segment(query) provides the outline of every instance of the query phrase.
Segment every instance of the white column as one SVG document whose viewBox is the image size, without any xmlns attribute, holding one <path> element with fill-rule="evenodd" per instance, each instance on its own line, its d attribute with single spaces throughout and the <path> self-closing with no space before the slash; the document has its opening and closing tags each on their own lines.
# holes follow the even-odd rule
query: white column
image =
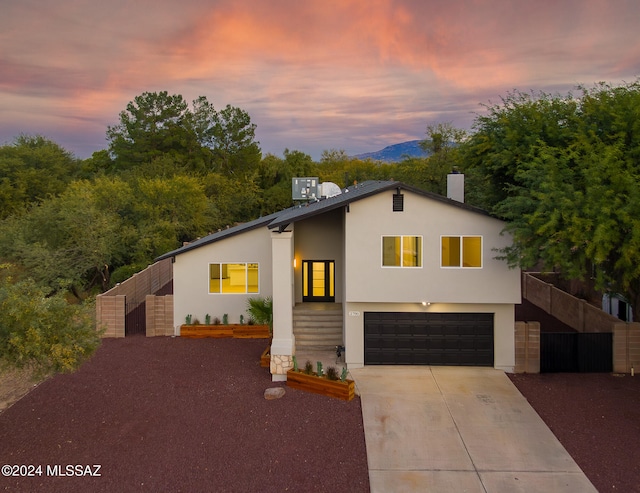
<svg viewBox="0 0 640 493">
<path fill-rule="evenodd" d="M 293 367 L 292 358 L 295 348 L 295 342 L 293 332 L 294 279 L 293 274 L 294 243 L 293 238 L 293 231 L 285 231 L 281 233 L 275 231 L 271 233 L 272 243 L 272 286 L 273 308 L 273 336 L 271 346 L 271 361 L 270 368 L 272 375 L 272 381 L 286 381 L 286 371 Z"/>
</svg>

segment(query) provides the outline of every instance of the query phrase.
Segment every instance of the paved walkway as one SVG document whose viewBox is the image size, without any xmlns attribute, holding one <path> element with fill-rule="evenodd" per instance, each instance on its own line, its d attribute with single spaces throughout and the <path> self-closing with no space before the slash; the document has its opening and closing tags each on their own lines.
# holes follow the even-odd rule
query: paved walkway
<svg viewBox="0 0 640 493">
<path fill-rule="evenodd" d="M 488 368 L 442 367 L 382 367 L 360 368 L 350 371 L 361 397 L 371 489 L 372 493 L 407 492 L 471 492 L 485 493 L 546 492 L 588 493 L 597 491 L 549 429 L 503 372 Z"/>
</svg>

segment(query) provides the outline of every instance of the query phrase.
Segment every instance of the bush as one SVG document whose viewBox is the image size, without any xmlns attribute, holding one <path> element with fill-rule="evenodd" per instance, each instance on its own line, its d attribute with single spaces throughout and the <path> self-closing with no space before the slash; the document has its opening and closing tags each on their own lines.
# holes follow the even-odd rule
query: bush
<svg viewBox="0 0 640 493">
<path fill-rule="evenodd" d="M 100 342 L 99 334 L 94 327 L 94 311 L 92 305 L 72 305 L 67 302 L 62 293 L 47 297 L 45 290 L 29 279 L 14 283 L 6 271 L 0 270 L 0 356 L 3 364 L 20 368 L 32 364 L 40 375 L 73 371 L 96 350 Z"/>
</svg>

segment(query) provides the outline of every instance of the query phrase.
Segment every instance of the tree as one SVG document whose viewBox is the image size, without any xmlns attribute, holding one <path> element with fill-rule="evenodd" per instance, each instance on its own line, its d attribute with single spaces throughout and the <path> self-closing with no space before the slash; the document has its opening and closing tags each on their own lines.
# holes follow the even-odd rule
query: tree
<svg viewBox="0 0 640 493">
<path fill-rule="evenodd" d="M 28 205 L 45 199 L 51 195 L 57 195 L 63 192 L 71 181 L 76 178 L 80 168 L 80 161 L 67 151 L 55 143 L 41 136 L 32 136 L 22 135 L 14 140 L 12 144 L 0 147 L 0 220 Z"/>
<path fill-rule="evenodd" d="M 427 126 L 426 139 L 420 142 L 420 147 L 429 155 L 422 170 L 423 177 L 419 178 L 420 182 L 415 184 L 439 194 L 446 195 L 446 185 L 447 175 L 455 170 L 462 170 L 463 164 L 459 151 L 459 147 L 465 140 L 467 136 L 466 131 L 453 127 L 451 122 Z"/>
<path fill-rule="evenodd" d="M 214 166 L 217 171 L 229 176 L 246 176 L 254 172 L 258 166 L 261 158 L 261 151 L 258 143 L 255 139 L 256 125 L 252 123 L 249 114 L 242 109 L 228 105 L 222 111 L 216 111 L 206 98 L 202 96 L 193 102 L 194 111 L 193 113 L 194 125 L 202 145 L 211 150 L 213 157 Z"/>
<path fill-rule="evenodd" d="M 135 97 L 119 115 L 120 121 L 118 125 L 107 127 L 107 138 L 109 145 L 109 151 L 113 156 L 116 170 L 122 170 L 148 163 L 161 156 L 168 155 L 178 164 L 190 163 L 194 167 L 198 167 L 196 163 L 203 159 L 202 147 L 194 127 L 193 116 L 181 95 L 169 95 L 167 91 L 160 92 L 147 92 Z"/>
<path fill-rule="evenodd" d="M 8 274 L 10 265 L 0 265 L 0 359 L 6 364 L 18 367 L 33 365 L 41 375 L 74 370 L 96 350 L 100 343 L 99 332 L 95 331 L 93 316 L 94 308 L 90 305 L 71 305 L 65 300 L 63 292 L 49 297 L 46 289 L 41 288 L 31 279 L 16 281 Z"/>
<path fill-rule="evenodd" d="M 116 215 L 98 208 L 90 185 L 87 181 L 74 182 L 60 197 L 52 197 L 30 208 L 25 214 L 12 216 L 4 221 L 0 230 L 0 255 L 27 269 L 28 274 L 41 286 L 46 286 L 49 294 L 70 289 L 80 300 L 82 291 L 98 283 L 105 290 L 109 282 L 109 267 L 120 240 L 120 218 Z"/>
<path fill-rule="evenodd" d="M 494 212 L 508 221 L 507 229 L 514 237 L 514 245 L 503 252 L 510 264 L 528 268 L 542 262 L 547 269 L 556 269 L 567 279 L 581 279 L 592 283 L 596 289 L 622 294 L 631 302 L 636 313 L 640 313 L 640 195 L 637 185 L 640 175 L 640 127 L 637 116 L 640 112 L 640 84 L 636 82 L 615 87 L 601 83 L 590 89 L 581 87 L 581 98 L 542 95 L 537 99 L 519 94 L 509 97 L 476 122 L 477 131 L 465 149 L 477 178 L 485 185 L 483 198 Z"/>
</svg>

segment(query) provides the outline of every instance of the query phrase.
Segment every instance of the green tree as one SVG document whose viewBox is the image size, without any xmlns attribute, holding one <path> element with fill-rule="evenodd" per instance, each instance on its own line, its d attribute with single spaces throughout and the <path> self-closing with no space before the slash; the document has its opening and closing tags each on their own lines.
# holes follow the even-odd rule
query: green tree
<svg viewBox="0 0 640 493">
<path fill-rule="evenodd" d="M 41 136 L 32 136 L 22 135 L 14 140 L 12 144 L 0 147 L 0 220 L 30 204 L 43 200 L 52 195 L 57 195 L 63 192 L 71 181 L 75 179 L 80 169 L 80 161 L 57 144 Z"/>
<path fill-rule="evenodd" d="M 527 268 L 542 262 L 547 269 L 556 269 L 567 279 L 580 279 L 592 283 L 596 289 L 623 294 L 632 304 L 636 313 L 640 313 L 640 195 L 637 185 L 640 175 L 640 125 L 636 116 L 640 113 L 640 86 L 637 82 L 616 87 L 600 83 L 591 89 L 581 88 L 581 98 L 542 95 L 538 100 L 520 95 L 506 99 L 503 106 L 491 108 L 489 115 L 479 118 L 476 132 L 464 152 L 472 160 L 474 175 L 485 185 L 483 198 L 493 211 L 508 221 L 507 229 L 514 237 L 514 245 L 503 252 L 511 264 Z"/>
<path fill-rule="evenodd" d="M 187 163 L 196 169 L 204 158 L 201 144 L 194 126 L 193 116 L 186 103 L 181 95 L 169 95 L 167 91 L 160 92 L 147 92 L 135 97 L 119 115 L 119 124 L 107 128 L 107 139 L 109 143 L 109 152 L 113 155 L 115 170 L 123 170 L 151 162 L 158 157 L 169 155 L 178 166 Z"/>
<path fill-rule="evenodd" d="M 464 168 L 459 149 L 467 137 L 466 131 L 453 127 L 451 122 L 427 126 L 426 139 L 420 142 L 420 147 L 430 156 L 421 162 L 416 160 L 417 165 L 421 172 L 422 176 L 415 177 L 418 182 L 413 184 L 442 195 L 446 195 L 446 185 L 447 175 L 455 170 L 460 170 Z"/>
<path fill-rule="evenodd" d="M 0 266 L 0 360 L 5 364 L 18 367 L 29 365 L 34 366 L 40 374 L 44 375 L 56 372 L 65 372 L 74 370 L 96 350 L 100 343 L 99 334 L 95 329 L 93 318 L 94 308 L 90 305 L 72 305 L 67 303 L 62 293 L 50 296 L 47 291 L 30 279 L 25 279 L 15 282 L 9 274 L 7 264 Z"/>
<path fill-rule="evenodd" d="M 25 214 L 15 215 L 5 220 L 0 227 L 0 256 L 26 268 L 29 276 L 42 286 L 47 286 L 51 294 L 69 288 L 78 298 L 82 298 L 82 291 L 98 285 L 105 289 L 109 283 L 109 270 L 114 250 L 118 248 L 121 221 L 117 215 L 102 210 L 98 207 L 90 184 L 85 181 L 72 183 L 65 192 L 57 197 L 52 197 L 30 208 Z"/>
<path fill-rule="evenodd" d="M 261 157 L 261 150 L 255 136 L 256 125 L 252 123 L 249 114 L 242 109 L 228 105 L 222 110 L 218 111 L 202 96 L 193 103 L 194 109 L 193 118 L 201 144 L 211 151 L 215 170 L 228 176 L 249 177 L 259 165 Z"/>
</svg>

